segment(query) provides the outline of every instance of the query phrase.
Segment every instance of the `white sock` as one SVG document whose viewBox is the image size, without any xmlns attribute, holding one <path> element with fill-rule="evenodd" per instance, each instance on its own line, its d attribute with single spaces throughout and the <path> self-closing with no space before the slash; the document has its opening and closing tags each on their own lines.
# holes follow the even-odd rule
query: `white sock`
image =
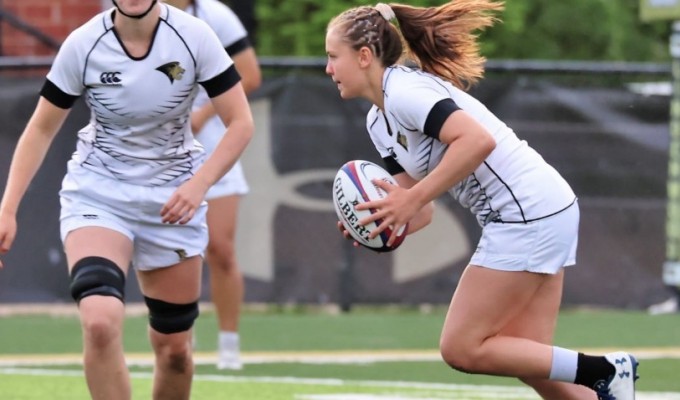
<svg viewBox="0 0 680 400">
<path fill-rule="evenodd" d="M 578 352 L 554 346 L 553 347 L 553 353 L 551 369 L 549 379 L 553 380 L 573 383 L 575 381 L 578 361 Z"/>
<path fill-rule="evenodd" d="M 239 350 L 239 334 L 236 332 L 224 331 L 220 331 L 219 336 L 219 344 L 221 349 L 234 349 Z"/>
</svg>

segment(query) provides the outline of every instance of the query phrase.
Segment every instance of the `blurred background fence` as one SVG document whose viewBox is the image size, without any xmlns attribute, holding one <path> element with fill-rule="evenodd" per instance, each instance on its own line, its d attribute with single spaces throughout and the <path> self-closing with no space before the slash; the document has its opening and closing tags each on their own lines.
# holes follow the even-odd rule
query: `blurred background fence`
<svg viewBox="0 0 680 400">
<path fill-rule="evenodd" d="M 362 101 L 342 101 L 330 79 L 323 74 L 324 58 L 261 56 L 266 82 L 251 98 L 257 132 L 242 161 L 252 190 L 243 202 L 238 230 L 238 252 L 246 280 L 246 302 L 339 304 L 346 310 L 356 303 L 447 303 L 481 233 L 472 215 L 444 196 L 437 201 L 435 221 L 429 228 L 408 238 L 400 250 L 385 255 L 351 247 L 337 232 L 330 196 L 332 179 L 338 167 L 351 158 L 379 161 L 365 130 L 364 116 L 369 105 Z M 671 62 L 648 63 L 510 60 L 492 59 L 487 63 L 487 77 L 471 91 L 566 177 L 579 196 L 582 217 L 578 264 L 567 273 L 564 297 L 565 305 L 589 305 L 641 309 L 670 296 L 661 278 L 666 246 L 666 182 L 668 165 L 671 86 Z M 19 2 L 0 0 L 0 155 L 0 188 L 4 187 L 13 148 L 36 103 L 39 90 L 58 44 L 72 29 L 111 3 L 107 0 L 23 0 Z M 11 252 L 2 258 L 7 267 L 0 272 L 0 302 L 70 302 L 65 262 L 58 232 L 58 193 L 67 160 L 74 149 L 77 130 L 88 122 L 89 112 L 80 100 L 56 139 L 19 212 L 19 235 Z M 281 36 L 261 35 L 263 48 L 277 48 L 277 40 L 293 33 L 310 53 L 319 54 L 303 23 L 298 30 L 280 29 Z M 284 11 L 298 16 L 298 2 L 283 3 L 279 16 L 268 0 L 258 6 L 269 24 L 282 23 Z M 128 283 L 129 302 L 142 300 L 133 276 Z M 645 49 L 659 53 L 658 46 L 614 45 L 621 50 Z M 322 32 L 326 16 L 314 18 L 314 32 Z M 536 40 L 542 37 L 540 24 L 533 26 Z M 498 30 L 494 42 L 508 35 Z M 509 22 L 501 29 L 517 27 Z"/>
<path fill-rule="evenodd" d="M 341 101 L 331 80 L 323 74 L 324 59 L 262 58 L 267 77 L 262 88 L 250 98 L 258 130 L 242 161 L 252 190 L 243 202 L 238 233 L 239 254 L 247 283 L 246 301 L 276 303 L 339 303 L 346 309 L 354 303 L 447 303 L 481 233 L 471 214 L 444 196 L 437 203 L 435 222 L 427 229 L 408 238 L 403 247 L 391 254 L 377 254 L 350 246 L 335 230 L 335 216 L 330 199 L 332 179 L 338 167 L 351 158 L 380 161 L 365 132 L 364 115 L 369 105 L 361 101 Z M 642 308 L 669 296 L 660 278 L 665 255 L 665 220 L 670 88 L 668 66 L 664 64 L 491 61 L 488 65 L 488 76 L 472 92 L 562 173 L 573 186 L 579 197 L 582 217 L 578 265 L 567 273 L 564 304 Z M 66 268 L 58 234 L 58 193 L 66 162 L 73 150 L 77 131 L 90 116 L 83 102 L 78 102 L 52 147 L 44 165 L 29 190 L 19 214 L 20 232 L 13 249 L 4 259 L 7 267 L 0 275 L 0 302 L 66 302 L 68 297 Z M 0 185 L 4 185 L 13 147 L 33 109 L 44 78 L 11 76 L 20 68 L 48 66 L 50 60 L 16 59 L 1 76 L 0 143 Z M 141 299 L 133 277 L 129 283 L 129 302 Z"/>
</svg>

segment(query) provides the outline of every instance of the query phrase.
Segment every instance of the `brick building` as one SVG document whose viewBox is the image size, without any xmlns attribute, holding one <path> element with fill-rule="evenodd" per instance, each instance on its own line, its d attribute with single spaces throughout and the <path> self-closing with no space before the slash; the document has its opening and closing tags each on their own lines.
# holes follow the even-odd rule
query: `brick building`
<svg viewBox="0 0 680 400">
<path fill-rule="evenodd" d="M 36 56 L 55 55 L 55 50 L 43 43 L 35 37 L 13 26 L 9 22 L 10 18 L 18 20 L 22 24 L 37 30 L 52 38 L 56 43 L 61 43 L 71 31 L 79 26 L 104 9 L 112 6 L 111 0 L 0 0 L 0 10 L 10 16 L 0 20 L 0 56 Z"/>
</svg>

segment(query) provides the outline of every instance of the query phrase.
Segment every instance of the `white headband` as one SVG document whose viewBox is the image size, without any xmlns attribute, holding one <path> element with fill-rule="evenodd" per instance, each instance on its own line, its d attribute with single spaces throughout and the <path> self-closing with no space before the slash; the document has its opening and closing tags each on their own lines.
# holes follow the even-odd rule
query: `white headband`
<svg viewBox="0 0 680 400">
<path fill-rule="evenodd" d="M 374 8 L 378 11 L 379 11 L 382 17 L 388 22 L 396 18 L 396 16 L 393 10 L 390 5 L 383 3 L 377 3 Z"/>
</svg>

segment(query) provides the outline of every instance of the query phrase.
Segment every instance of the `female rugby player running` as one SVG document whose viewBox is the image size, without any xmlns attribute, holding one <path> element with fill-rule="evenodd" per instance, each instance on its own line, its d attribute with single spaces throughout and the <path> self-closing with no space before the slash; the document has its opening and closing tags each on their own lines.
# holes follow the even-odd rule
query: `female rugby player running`
<svg viewBox="0 0 680 400">
<path fill-rule="evenodd" d="M 595 357 L 552 345 L 562 292 L 565 267 L 575 264 L 579 219 L 578 200 L 569 185 L 542 157 L 477 100 L 464 91 L 482 77 L 484 60 L 479 51 L 474 31 L 492 25 L 503 4 L 489 0 L 455 0 L 438 7 L 420 8 L 397 4 L 358 7 L 345 11 L 329 22 L 326 39 L 328 60 L 326 71 L 337 85 L 343 99 L 362 97 L 375 105 L 368 111 L 367 126 L 371 139 L 399 186 L 375 180 L 389 195 L 384 199 L 360 204 L 357 209 L 379 209 L 376 213 L 359 222 L 364 225 L 379 219 L 383 222 L 370 234 L 373 238 L 390 225 L 394 233 L 386 244 L 390 245 L 407 222 L 411 234 L 431 222 L 433 200 L 446 191 L 474 213 L 483 230 L 480 242 L 453 295 L 441 335 L 440 350 L 445 363 L 458 370 L 471 373 L 516 377 L 535 389 L 544 399 L 602 399 L 633 400 L 637 360 L 624 351 Z M 400 65 L 403 36 L 412 60 L 421 67 L 416 69 Z"/>
</svg>

